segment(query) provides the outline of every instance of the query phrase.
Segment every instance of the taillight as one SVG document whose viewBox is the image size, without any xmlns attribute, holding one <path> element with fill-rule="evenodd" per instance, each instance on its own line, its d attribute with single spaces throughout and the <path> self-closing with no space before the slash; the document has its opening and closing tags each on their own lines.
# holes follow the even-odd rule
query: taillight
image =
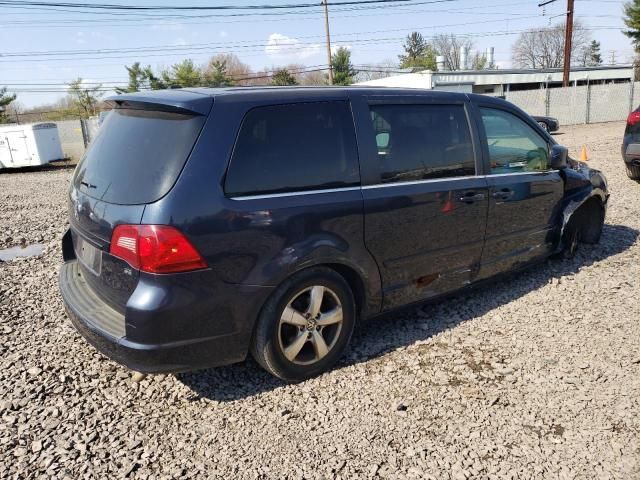
<svg viewBox="0 0 640 480">
<path fill-rule="evenodd" d="M 207 264 L 191 243 L 180 231 L 173 227 L 164 225 L 119 225 L 113 231 L 110 249 L 111 254 L 124 260 L 136 269 L 151 273 L 171 273 L 182 272 L 206 268 Z"/>
<path fill-rule="evenodd" d="M 635 111 L 630 113 L 627 119 L 627 123 L 630 127 L 638 123 L 640 123 L 640 111 Z"/>
</svg>

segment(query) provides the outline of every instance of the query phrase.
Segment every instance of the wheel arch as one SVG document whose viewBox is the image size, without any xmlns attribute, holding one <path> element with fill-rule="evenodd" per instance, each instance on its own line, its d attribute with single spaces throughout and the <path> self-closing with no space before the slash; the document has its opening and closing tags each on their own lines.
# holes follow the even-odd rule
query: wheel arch
<svg viewBox="0 0 640 480">
<path fill-rule="evenodd" d="M 380 312 L 382 305 L 382 290 L 378 271 L 372 272 L 366 272 L 361 266 L 357 266 L 346 260 L 333 258 L 315 258 L 299 264 L 296 268 L 289 270 L 287 274 L 278 279 L 275 286 L 274 291 L 278 289 L 281 285 L 293 276 L 307 270 L 320 267 L 324 267 L 332 270 L 341 276 L 347 283 L 350 287 L 354 296 L 356 311 L 360 319 L 364 319 L 374 315 Z"/>
<path fill-rule="evenodd" d="M 352 267 L 342 263 L 328 263 L 315 266 L 325 266 L 335 271 L 344 278 L 351 288 L 354 298 L 356 306 L 356 311 L 359 318 L 367 309 L 367 294 L 364 282 L 359 273 Z"/>
<path fill-rule="evenodd" d="M 570 221 L 580 215 L 585 215 L 588 210 L 599 209 L 603 214 L 603 221 L 606 205 L 606 199 L 596 191 L 592 190 L 589 194 L 577 199 L 570 200 L 563 210 L 560 238 L 563 238 L 565 230 Z"/>
</svg>

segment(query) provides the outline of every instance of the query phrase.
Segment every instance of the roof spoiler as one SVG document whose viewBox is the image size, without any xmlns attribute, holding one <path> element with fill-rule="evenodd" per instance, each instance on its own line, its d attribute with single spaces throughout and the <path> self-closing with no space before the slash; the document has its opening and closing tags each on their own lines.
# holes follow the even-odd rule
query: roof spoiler
<svg viewBox="0 0 640 480">
<path fill-rule="evenodd" d="M 208 95 L 180 90 L 155 90 L 157 91 L 138 92 L 116 95 L 107 98 L 106 102 L 114 108 L 135 108 L 149 110 L 170 111 L 170 112 L 206 115 L 210 112 L 213 102 L 213 98 Z"/>
</svg>

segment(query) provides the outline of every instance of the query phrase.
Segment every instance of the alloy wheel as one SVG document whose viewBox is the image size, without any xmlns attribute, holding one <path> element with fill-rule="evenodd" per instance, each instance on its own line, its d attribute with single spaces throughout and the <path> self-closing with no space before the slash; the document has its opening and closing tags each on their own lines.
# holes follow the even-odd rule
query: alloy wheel
<svg viewBox="0 0 640 480">
<path fill-rule="evenodd" d="M 280 317 L 278 328 L 278 338 L 280 350 L 287 360 L 298 365 L 309 365 L 317 362 L 324 358 L 335 345 L 340 336 L 343 324 L 343 308 L 338 296 L 330 289 L 321 285 L 314 285 L 295 293 L 285 307 Z"/>
</svg>

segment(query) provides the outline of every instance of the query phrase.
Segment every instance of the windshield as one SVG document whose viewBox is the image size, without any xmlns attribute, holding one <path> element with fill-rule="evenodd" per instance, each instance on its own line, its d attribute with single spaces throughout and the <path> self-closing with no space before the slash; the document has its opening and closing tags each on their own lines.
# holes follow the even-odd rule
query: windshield
<svg viewBox="0 0 640 480">
<path fill-rule="evenodd" d="M 107 117 L 76 171 L 74 178 L 75 187 L 93 197 L 110 203 L 125 204 L 139 204 L 153 202 L 165 195 L 172 187 L 181 171 L 205 121 L 205 117 L 181 113 L 134 109 L 114 109 Z"/>
</svg>

